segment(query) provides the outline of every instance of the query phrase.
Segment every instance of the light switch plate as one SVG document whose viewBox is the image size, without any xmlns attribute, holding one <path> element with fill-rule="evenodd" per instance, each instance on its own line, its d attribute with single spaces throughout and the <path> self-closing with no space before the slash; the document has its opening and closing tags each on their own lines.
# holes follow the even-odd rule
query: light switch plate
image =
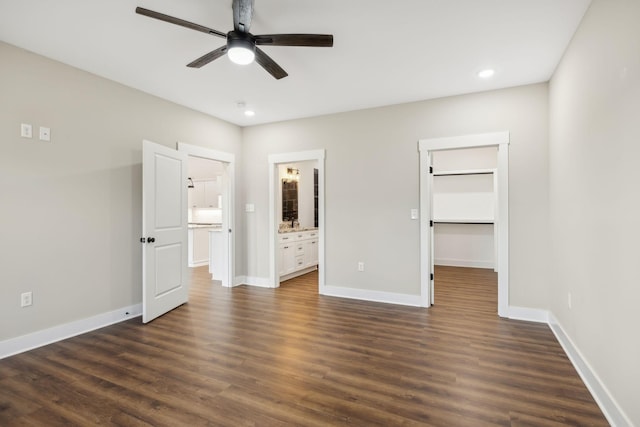
<svg viewBox="0 0 640 427">
<path fill-rule="evenodd" d="M 418 219 L 418 209 L 411 209 L 410 214 L 411 219 L 414 220 Z"/>
<path fill-rule="evenodd" d="M 21 123 L 21 137 L 28 138 L 32 138 L 32 125 L 30 124 Z"/>
<path fill-rule="evenodd" d="M 253 204 L 246 204 L 245 207 L 245 212 L 254 212 L 255 210 L 255 205 Z"/>
</svg>

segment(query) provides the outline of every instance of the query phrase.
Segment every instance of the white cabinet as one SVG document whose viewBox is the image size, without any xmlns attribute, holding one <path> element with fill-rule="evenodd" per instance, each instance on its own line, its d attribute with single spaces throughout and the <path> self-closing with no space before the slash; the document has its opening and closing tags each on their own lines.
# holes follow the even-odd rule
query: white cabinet
<svg viewBox="0 0 640 427">
<path fill-rule="evenodd" d="M 188 194 L 188 204 L 190 208 L 219 208 L 220 185 L 218 180 L 209 180 L 205 181 L 194 181 L 194 188 L 190 188 Z"/>
<path fill-rule="evenodd" d="M 188 231 L 188 263 L 189 267 L 194 267 L 206 265 L 209 263 L 209 228 L 190 228 Z"/>
<path fill-rule="evenodd" d="M 209 234 L 210 252 L 209 271 L 212 275 L 212 279 L 221 281 L 222 286 L 232 286 L 229 282 L 228 255 L 228 232 L 223 232 L 221 228 L 209 228 Z"/>
<path fill-rule="evenodd" d="M 280 261 L 279 264 L 279 272 L 282 281 L 306 273 L 315 269 L 318 263 L 318 232 L 314 230 L 310 231 L 304 231 L 285 233 L 279 234 Z"/>
<path fill-rule="evenodd" d="M 219 208 L 218 199 L 219 194 L 220 196 L 220 189 L 218 181 L 204 181 L 204 208 Z"/>
<path fill-rule="evenodd" d="M 305 257 L 305 267 L 310 267 L 314 266 L 318 264 L 318 242 L 317 238 L 313 239 L 310 239 L 304 242 L 306 246 L 304 255 Z"/>
<path fill-rule="evenodd" d="M 199 208 L 204 206 L 205 197 L 204 194 L 205 187 L 203 182 L 198 182 L 196 181 L 193 188 L 188 188 L 188 206 L 191 208 Z"/>
<path fill-rule="evenodd" d="M 283 276 L 291 273 L 295 271 L 295 248 L 294 243 L 281 243 L 280 246 L 280 275 Z"/>
</svg>

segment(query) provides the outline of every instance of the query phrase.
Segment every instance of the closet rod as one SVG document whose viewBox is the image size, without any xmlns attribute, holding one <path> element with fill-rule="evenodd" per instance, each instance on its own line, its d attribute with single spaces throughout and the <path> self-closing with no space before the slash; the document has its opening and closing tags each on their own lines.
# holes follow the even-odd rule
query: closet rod
<svg viewBox="0 0 640 427">
<path fill-rule="evenodd" d="M 435 225 L 436 224 L 494 224 L 494 222 L 493 221 L 477 222 L 469 222 L 451 221 L 433 221 Z"/>
<path fill-rule="evenodd" d="M 494 172 L 490 171 L 483 172 L 441 172 L 440 173 L 436 172 L 432 175 L 437 176 L 450 176 L 469 175 L 475 175 L 494 174 L 492 173 Z"/>
</svg>

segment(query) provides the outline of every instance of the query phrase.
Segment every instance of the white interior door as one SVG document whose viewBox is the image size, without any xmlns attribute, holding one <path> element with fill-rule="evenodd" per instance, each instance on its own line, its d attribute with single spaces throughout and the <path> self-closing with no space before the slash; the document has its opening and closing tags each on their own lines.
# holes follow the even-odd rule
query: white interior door
<svg viewBox="0 0 640 427">
<path fill-rule="evenodd" d="M 149 141 L 143 141 L 143 238 L 143 322 L 146 323 L 188 301 L 187 255 L 188 247 L 187 224 L 187 154 Z"/>
</svg>

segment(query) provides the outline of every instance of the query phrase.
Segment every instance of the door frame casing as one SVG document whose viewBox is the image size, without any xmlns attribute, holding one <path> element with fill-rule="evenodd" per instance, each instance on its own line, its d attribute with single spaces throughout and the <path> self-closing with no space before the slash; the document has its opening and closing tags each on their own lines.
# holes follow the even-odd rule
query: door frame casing
<svg viewBox="0 0 640 427">
<path fill-rule="evenodd" d="M 229 164 L 226 168 L 226 173 L 223 177 L 223 185 L 225 189 L 223 192 L 223 230 L 225 226 L 229 230 L 228 235 L 229 240 L 227 265 L 228 278 L 227 283 L 223 280 L 222 285 L 226 287 L 231 287 L 235 285 L 235 235 L 234 206 L 235 200 L 234 196 L 235 192 L 235 154 L 199 146 L 178 142 L 177 145 L 177 150 L 185 153 L 189 156 L 197 157 L 221 162 Z M 224 223 L 225 217 L 228 223 Z M 188 208 L 186 203 L 184 207 Z"/>
<path fill-rule="evenodd" d="M 497 181 L 497 209 L 494 226 L 498 226 L 497 240 L 498 302 L 498 315 L 502 317 L 508 317 L 509 297 L 509 231 L 508 186 L 509 164 L 508 150 L 510 139 L 509 131 L 491 133 L 474 134 L 450 137 L 423 139 L 418 141 L 420 169 L 420 251 L 421 289 L 420 293 L 422 306 L 429 307 L 432 303 L 432 283 L 430 279 L 431 271 L 430 260 L 432 256 L 430 242 L 432 231 L 430 224 L 432 208 L 432 194 L 431 177 L 429 173 L 429 166 L 431 162 L 432 152 L 436 151 L 495 146 L 498 150 Z"/>
<path fill-rule="evenodd" d="M 269 281 L 269 287 L 278 288 L 280 284 L 279 275 L 279 257 L 277 231 L 279 222 L 276 216 L 275 193 L 278 186 L 278 164 L 311 161 L 317 161 L 318 175 L 318 268 L 318 290 L 320 294 L 324 294 L 325 284 L 325 218 L 324 214 L 325 192 L 325 149 L 294 152 L 274 154 L 268 155 L 269 173 L 269 263 L 270 268 Z"/>
</svg>

